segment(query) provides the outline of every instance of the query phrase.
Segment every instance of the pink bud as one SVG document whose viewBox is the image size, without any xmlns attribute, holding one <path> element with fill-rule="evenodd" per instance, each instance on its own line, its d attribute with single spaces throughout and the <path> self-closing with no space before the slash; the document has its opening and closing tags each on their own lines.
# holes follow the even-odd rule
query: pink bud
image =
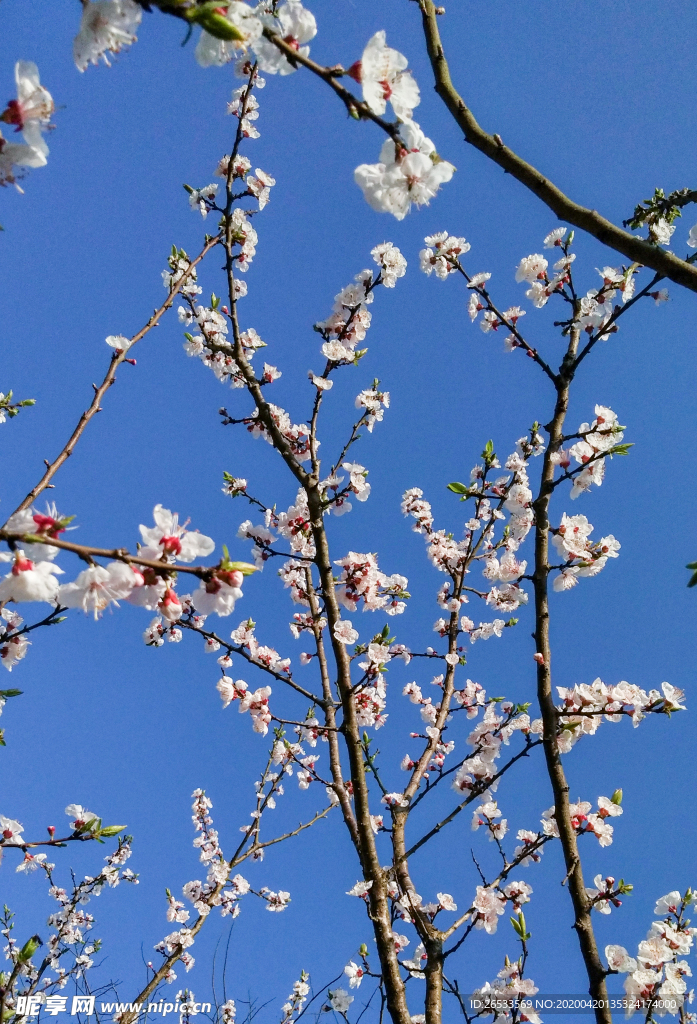
<svg viewBox="0 0 697 1024">
<path fill-rule="evenodd" d="M 34 570 L 34 564 L 30 559 L 22 558 L 17 554 L 11 573 L 16 576 L 22 572 Z"/>
<path fill-rule="evenodd" d="M 177 593 L 169 587 L 158 604 L 158 608 L 161 613 L 168 621 L 173 622 L 178 620 L 182 614 L 182 608 Z"/>
<path fill-rule="evenodd" d="M 361 61 L 357 61 L 347 70 L 347 74 L 352 78 L 358 83 L 360 84 L 362 80 L 362 65 Z"/>
</svg>

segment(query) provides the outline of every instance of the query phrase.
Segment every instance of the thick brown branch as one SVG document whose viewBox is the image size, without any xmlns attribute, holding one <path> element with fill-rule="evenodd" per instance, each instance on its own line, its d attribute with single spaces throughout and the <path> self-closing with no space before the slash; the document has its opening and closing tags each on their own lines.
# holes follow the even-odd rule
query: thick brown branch
<svg viewBox="0 0 697 1024">
<path fill-rule="evenodd" d="M 44 544 L 66 550 L 76 554 L 84 560 L 90 562 L 93 557 L 106 558 L 152 569 L 161 576 L 169 576 L 178 572 L 188 573 L 204 579 L 211 576 L 215 567 L 193 566 L 188 566 L 141 558 L 138 554 L 131 554 L 123 548 L 111 549 L 103 549 L 88 545 L 83 545 L 63 540 L 59 538 L 28 534 L 19 535 L 0 528 L 0 539 L 7 541 Z"/>
<path fill-rule="evenodd" d="M 323 702 L 322 706 L 325 718 L 325 725 L 331 729 L 328 738 L 330 762 L 334 791 L 338 799 L 347 828 L 356 851 L 360 851 L 360 841 L 356 822 L 348 792 L 344 784 L 338 736 L 336 730 L 336 709 L 322 632 L 319 625 L 320 613 L 319 605 L 313 583 L 311 569 L 305 568 L 306 584 L 310 609 L 313 619 L 313 632 L 322 682 Z"/>
<path fill-rule="evenodd" d="M 497 134 L 492 135 L 483 130 L 452 83 L 450 72 L 440 36 L 436 6 L 431 0 L 419 0 L 426 45 L 435 80 L 435 89 L 464 134 L 465 140 L 529 189 L 562 220 L 588 233 L 605 245 L 626 256 L 629 260 L 649 267 L 672 281 L 693 291 L 697 291 L 697 268 L 676 256 L 619 228 L 596 211 L 584 207 L 572 200 L 538 170 L 505 145 Z"/>
<path fill-rule="evenodd" d="M 534 583 L 537 651 L 543 656 L 537 668 L 537 687 L 539 704 L 544 727 L 543 742 L 547 769 L 555 800 L 555 814 L 567 872 L 568 885 L 575 916 L 574 923 L 589 981 L 589 993 L 596 1002 L 595 1016 L 598 1024 L 611 1024 L 612 1018 L 609 1008 L 605 981 L 606 971 L 600 958 L 591 918 L 591 904 L 586 894 L 582 868 L 577 841 L 569 810 L 569 789 L 558 744 L 558 721 L 552 688 L 548 593 L 549 557 L 549 502 L 552 491 L 555 467 L 551 456 L 561 448 L 564 424 L 569 400 L 569 390 L 581 331 L 575 322 L 571 329 L 568 349 L 561 367 L 554 416 L 546 428 L 551 436 L 545 453 L 539 494 L 533 505 L 535 516 L 535 564 Z"/>
</svg>

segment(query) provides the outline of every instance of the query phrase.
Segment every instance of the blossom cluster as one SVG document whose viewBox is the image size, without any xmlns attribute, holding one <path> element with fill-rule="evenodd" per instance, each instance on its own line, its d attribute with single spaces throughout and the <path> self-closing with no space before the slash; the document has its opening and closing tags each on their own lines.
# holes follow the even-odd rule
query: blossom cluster
<svg viewBox="0 0 697 1024">
<path fill-rule="evenodd" d="M 582 423 L 573 437 L 579 439 L 566 450 L 562 448 L 551 453 L 551 461 L 565 472 L 566 476 L 573 479 L 573 484 L 570 494 L 571 499 L 577 498 L 580 494 L 590 490 L 592 485 L 600 486 L 603 482 L 605 470 L 605 456 L 616 454 L 626 454 L 628 446 L 622 444 L 624 427 L 619 425 L 617 415 L 610 409 L 601 405 L 595 405 L 595 418 L 590 424 L 586 422 Z M 568 470 L 573 459 L 582 468 L 577 470 Z"/>
<path fill-rule="evenodd" d="M 529 714 L 518 707 L 507 702 L 486 704 L 482 720 L 467 737 L 467 744 L 473 748 L 473 753 L 465 759 L 457 771 L 451 787 L 459 792 L 466 792 L 481 784 L 493 779 L 497 773 L 496 761 L 500 758 L 502 745 L 508 745 L 513 734 L 518 731 L 527 738 L 532 730 Z"/>
<path fill-rule="evenodd" d="M 584 735 L 594 735 L 603 720 L 618 722 L 625 716 L 629 717 L 635 729 L 648 713 L 670 714 L 675 711 L 685 710 L 683 691 L 666 682 L 662 683 L 661 691 L 654 690 L 647 692 L 637 685 L 622 681 L 614 685 L 607 685 L 599 677 L 590 684 L 577 684 L 572 687 L 556 687 L 562 703 L 558 710 L 560 719 L 559 749 L 565 754 Z"/>
<path fill-rule="evenodd" d="M 473 558 L 488 560 L 489 578 L 510 582 L 524 573 L 526 564 L 513 561 L 509 567 L 502 570 L 491 561 L 492 553 L 500 546 L 508 552 L 516 552 L 528 534 L 533 523 L 532 496 L 527 471 L 527 461 L 530 454 L 539 455 L 545 450 L 540 435 L 536 435 L 535 447 L 527 451 L 528 439 L 523 437 L 517 442 L 518 450 L 510 455 L 504 466 L 513 475 L 503 475 L 493 480 L 488 479 L 489 472 L 500 467 L 499 461 L 493 454 L 487 459 L 486 466 L 477 465 L 471 470 L 471 485 L 451 484 L 450 489 L 462 494 L 466 500 L 475 499 L 475 513 L 465 525 L 463 540 L 459 542 L 443 530 L 435 531 L 430 502 L 423 499 L 423 491 L 419 488 L 412 488 L 403 493 L 402 512 L 415 519 L 414 531 L 424 534 L 428 557 L 436 568 L 451 575 L 462 571 Z M 494 532 L 497 522 L 502 523 L 506 520 L 508 512 L 508 528 L 502 541 L 494 542 Z M 521 571 L 511 573 L 510 566 Z"/>
<path fill-rule="evenodd" d="M 510 962 L 507 956 L 505 964 L 493 982 L 487 982 L 473 993 L 473 999 L 477 999 L 477 1005 L 482 1007 L 482 1013 L 494 1013 L 497 1020 L 524 1020 L 532 1024 L 542 1024 L 541 1019 L 528 999 L 537 993 L 538 989 L 532 980 L 523 977 L 523 967 L 521 961 Z"/>
<path fill-rule="evenodd" d="M 604 568 L 609 558 L 617 558 L 621 545 L 613 535 L 608 535 L 595 542 L 589 541 L 589 536 L 593 529 L 586 516 L 579 514 L 570 517 L 564 512 L 560 526 L 553 533 L 553 544 L 565 563 L 553 581 L 553 590 L 562 592 L 570 589 L 578 584 L 579 578 L 595 576 Z"/>
<path fill-rule="evenodd" d="M 294 982 L 292 992 L 290 993 L 286 1002 L 282 1007 L 282 1013 L 281 1024 L 290 1024 L 291 1021 L 300 1014 L 310 992 L 309 978 L 309 974 L 302 970 L 300 979 Z"/>
<path fill-rule="evenodd" d="M 206 917 L 214 907 L 219 907 L 222 915 L 234 918 L 240 913 L 239 899 L 252 890 L 249 882 L 240 874 L 231 875 L 232 865 L 227 862 L 220 846 L 218 832 L 213 827 L 213 820 L 210 813 L 212 803 L 203 790 L 197 789 L 193 791 L 192 820 L 196 834 L 193 844 L 200 852 L 200 860 L 207 868 L 206 881 L 193 880 L 185 884 L 182 890 L 184 898 L 192 904 L 199 917 Z M 195 932 L 189 927 L 180 927 L 163 938 L 154 948 L 166 958 L 176 955 L 188 972 L 194 965 L 195 959 L 187 950 L 193 945 Z M 167 889 L 167 920 L 184 926 L 190 920 L 190 913 L 185 904 L 176 898 Z M 165 976 L 166 982 L 171 983 L 178 977 L 170 965 Z M 228 1016 L 234 1016 L 234 1005 Z"/>
<path fill-rule="evenodd" d="M 522 904 L 529 902 L 529 895 L 533 890 L 526 882 L 511 882 L 503 890 L 492 886 L 477 886 L 475 898 L 473 902 L 473 912 L 472 919 L 476 928 L 485 930 L 489 934 L 493 934 L 497 931 L 498 917 L 505 913 L 507 901 L 511 903 L 514 911 L 519 912 Z"/>
<path fill-rule="evenodd" d="M 249 689 L 248 684 L 242 680 L 234 681 L 224 674 L 217 683 L 217 688 L 223 702 L 223 709 L 236 700 L 240 701 L 238 709 L 240 713 L 249 712 L 252 720 L 253 730 L 265 736 L 268 732 L 271 716 L 268 705 L 268 699 L 272 691 L 270 686 L 260 687 L 253 691 Z"/>
<path fill-rule="evenodd" d="M 452 236 L 446 231 L 442 231 L 429 236 L 424 239 L 426 248 L 420 251 L 420 265 L 423 272 L 428 276 L 434 272 L 439 279 L 444 280 L 451 274 L 460 270 L 459 257 L 467 253 L 471 247 L 465 238 Z"/>
<path fill-rule="evenodd" d="M 300 487 L 294 502 L 286 511 L 278 513 L 267 508 L 264 515 L 264 524 L 254 525 L 251 520 L 245 520 L 239 526 L 237 536 L 253 542 L 252 555 L 258 568 L 262 569 L 264 564 L 274 552 L 272 546 L 277 539 L 275 532 L 287 541 L 294 556 L 310 558 L 315 554 L 314 540 L 312 535 L 306 490 Z M 291 572 L 300 565 L 294 557 L 286 570 Z"/>
<path fill-rule="evenodd" d="M 11 1010 L 19 1005 L 16 1000 L 31 995 L 50 1013 L 52 1004 L 64 1009 L 65 1001 L 54 995 L 72 981 L 79 981 L 94 965 L 94 954 L 98 952 L 101 944 L 99 939 L 89 939 L 87 934 L 94 926 L 94 916 L 85 908 L 93 896 L 98 896 L 105 886 L 113 888 L 124 882 L 138 884 L 138 875 L 124 866 L 131 854 L 130 837 L 120 838 L 116 849 L 105 857 L 105 866 L 93 877 L 87 876 L 79 882 L 74 879 L 71 892 L 57 885 L 53 877 L 54 865 L 46 862 L 46 855 L 25 853 L 26 868 L 21 865 L 17 870 L 32 871 L 42 867 L 47 877 L 50 897 L 59 905 L 48 917 L 46 922 L 50 932 L 43 942 L 36 935 L 21 947 L 12 935 L 11 912 L 5 906 L 2 921 L 2 934 L 6 938 L 5 955 L 13 965 L 12 982 L 4 993 L 5 1007 Z M 78 831 L 82 829 L 104 835 L 114 835 L 121 827 L 98 830 L 94 828 L 98 819 L 79 805 L 69 805 L 65 811 L 74 819 L 71 824 Z M 21 825 L 0 815 L 0 825 L 15 827 L 14 840 L 21 839 Z M 34 964 L 32 957 L 42 945 L 41 965 Z M 51 826 L 49 834 L 56 832 Z M 3 835 L 10 829 L 5 826 Z"/>
<path fill-rule="evenodd" d="M 679 1014 L 688 996 L 686 978 L 693 974 L 685 957 L 691 952 L 697 929 L 690 926 L 684 915 L 686 910 L 695 900 L 690 889 L 683 895 L 677 891 L 670 892 L 657 901 L 654 911 L 656 917 L 645 939 L 639 943 L 636 957 L 631 957 L 624 947 L 611 944 L 604 949 L 610 970 L 627 975 L 624 984 L 626 999 L 626 1013 L 629 1018 L 643 1006 L 651 1005 L 651 1000 L 660 1000 L 662 1004 L 661 1013 Z"/>
<path fill-rule="evenodd" d="M 168 568 L 177 559 L 182 562 L 193 562 L 197 557 L 209 555 L 216 545 L 212 539 L 179 524 L 178 516 L 158 504 L 154 510 L 155 527 L 140 526 L 143 543 L 138 554 L 145 561 L 162 562 L 162 572 L 122 561 L 114 561 L 105 566 L 90 564 L 73 582 L 60 585 L 55 577 L 64 571 L 52 563 L 60 550 L 49 543 L 30 543 L 9 553 L 0 553 L 0 560 L 13 563 L 11 571 L 0 583 L 0 600 L 19 602 L 42 601 L 65 608 L 81 608 L 97 617 L 111 604 L 124 600 L 150 610 L 158 609 L 171 623 L 182 615 L 181 601 L 168 580 Z M 63 520 L 50 508 L 44 516 L 32 508 L 11 516 L 6 527 L 7 532 L 21 537 L 25 535 L 46 537 L 48 541 L 66 528 L 60 525 Z M 239 571 L 227 585 L 236 590 L 235 597 L 241 596 L 239 585 L 243 579 Z M 195 599 L 205 602 L 206 584 L 202 581 Z M 35 562 L 29 555 L 40 559 Z"/>
<path fill-rule="evenodd" d="M 409 698 L 411 702 L 420 706 L 421 719 L 426 723 L 424 731 L 427 738 L 436 743 L 425 772 L 436 776 L 442 772 L 445 764 L 446 757 L 452 753 L 455 748 L 455 741 L 444 742 L 439 728 L 435 724 L 441 708 L 441 702 L 434 702 L 432 698 L 423 696 L 421 689 L 416 682 L 411 682 L 404 687 L 402 693 Z M 452 698 L 464 707 L 464 701 L 469 700 L 469 687 L 478 685 L 468 680 L 466 686 L 463 691 L 455 691 Z M 401 761 L 401 769 L 410 770 L 415 767 L 416 763 L 408 754 Z M 440 675 L 432 679 L 432 684 L 442 688 L 444 677 Z M 477 710 L 469 706 L 468 715 L 476 714 Z M 419 733 L 411 733 L 412 738 L 418 737 Z"/>
<path fill-rule="evenodd" d="M 380 284 L 394 288 L 397 279 L 405 274 L 407 265 L 399 249 L 391 243 L 384 243 L 371 251 L 374 260 L 382 270 L 375 277 L 370 269 L 365 269 L 355 276 L 354 282 L 347 285 L 335 296 L 332 312 L 328 318 L 315 324 L 315 330 L 324 338 L 321 351 L 330 364 L 342 365 L 353 362 L 364 350 L 357 351 L 357 345 L 364 340 L 373 316 L 367 308 L 374 300 L 373 290 Z M 313 374 L 311 378 L 316 387 L 327 391 L 332 385 L 326 372 L 321 378 Z"/>
<path fill-rule="evenodd" d="M 390 102 L 399 123 L 399 135 L 395 131 L 382 148 L 379 164 L 362 164 L 355 170 L 355 179 L 373 208 L 402 219 L 413 205 L 427 205 L 442 184 L 450 180 L 456 168 L 440 158 L 434 145 L 413 120 L 413 111 L 420 101 L 420 91 L 403 55 L 387 45 L 385 31 L 379 31 L 370 38 L 361 57 L 345 72 L 361 85 L 364 109 L 379 119 Z M 295 57 L 308 58 L 310 51 L 308 44 L 318 32 L 314 15 L 297 0 L 289 0 L 277 7 L 268 0 L 253 6 L 241 0 L 232 0 L 222 8 L 203 8 L 194 18 L 203 26 L 194 54 L 202 67 L 220 66 L 234 60 L 236 74 L 254 79 L 259 88 L 265 84 L 258 72 L 287 76 L 299 67 Z M 85 0 L 79 33 L 74 42 L 74 61 L 81 71 L 116 53 L 135 42 L 143 8 L 134 0 Z M 256 105 L 253 101 L 242 116 L 242 133 L 247 137 L 259 137 L 253 123 Z M 231 113 L 237 113 L 234 95 Z M 259 188 L 263 190 L 267 184 L 262 177 Z"/>
<path fill-rule="evenodd" d="M 222 307 L 222 313 L 217 307 L 194 306 L 192 302 L 189 309 L 179 307 L 179 321 L 188 326 L 195 323 L 199 333 L 192 335 L 188 330 L 185 334 L 184 350 L 188 356 L 199 358 L 203 364 L 212 371 L 217 380 L 235 389 L 244 388 L 247 382 L 243 373 L 233 354 L 233 347 L 227 339 L 228 325 L 223 313 L 227 311 L 227 307 Z M 257 350 L 266 346 L 255 330 L 251 328 L 239 335 L 243 353 L 247 361 L 251 360 Z M 260 380 L 269 383 L 281 376 L 276 368 L 265 362 Z"/>
<path fill-rule="evenodd" d="M 406 607 L 403 597 L 408 597 L 406 590 L 408 583 L 407 578 L 399 574 L 386 575 L 379 570 L 375 555 L 371 553 L 359 553 L 352 551 L 334 563 L 342 569 L 337 588 L 337 598 L 340 604 L 350 612 L 355 613 L 361 604 L 364 611 L 384 610 L 389 616 L 403 613 Z"/>
<path fill-rule="evenodd" d="M 612 845 L 614 829 L 606 819 L 619 816 L 623 813 L 621 805 L 621 790 L 611 798 L 599 797 L 597 803 L 598 808 L 596 812 L 591 811 L 592 806 L 590 802 L 580 800 L 569 805 L 569 815 L 572 826 L 577 835 L 588 834 L 595 835 L 601 847 Z M 554 838 L 559 838 L 558 824 L 556 818 L 556 808 L 553 806 L 543 813 L 542 818 L 543 833 Z"/>
<path fill-rule="evenodd" d="M 426 136 L 415 121 L 408 121 L 399 127 L 399 137 L 386 139 L 381 149 L 378 164 L 359 164 L 354 173 L 354 177 L 370 206 L 378 212 L 389 212 L 399 220 L 404 219 L 413 205 L 419 206 L 428 205 L 438 192 L 441 185 L 450 181 L 455 171 L 454 165 L 440 157 L 432 140 Z"/>
<path fill-rule="evenodd" d="M 48 505 L 44 514 L 32 507 L 13 514 L 4 528 L 10 551 L 0 553 L 0 562 L 11 563 L 11 571 L 0 580 L 0 603 L 45 602 L 55 607 L 44 623 L 61 621 L 58 613 L 69 608 L 78 608 L 98 619 L 108 607 L 123 601 L 158 613 L 142 636 L 148 646 L 161 646 L 165 638 L 177 642 L 183 634 L 175 625 L 185 614 L 191 618 L 197 612 L 200 626 L 208 614 L 229 615 L 242 595 L 243 571 L 252 571 L 254 567 L 230 561 L 226 552 L 219 565 L 200 571 L 199 587 L 191 594 L 179 594 L 175 588 L 178 563 L 188 563 L 212 553 L 216 544 L 210 537 L 187 529 L 188 522 L 180 524 L 178 516 L 158 504 L 154 509 L 155 526 L 140 526 L 141 542 L 137 555 L 99 565 L 88 556 L 91 549 L 83 548 L 90 564 L 72 582 L 60 584 L 58 578 L 64 571 L 54 562 L 61 549 L 51 542 L 65 532 L 72 518 L 60 515 L 54 505 Z M 0 613 L 0 659 L 9 671 L 26 655 L 29 642 L 26 634 L 32 627 L 22 626 L 23 618 L 6 606 Z"/>
</svg>

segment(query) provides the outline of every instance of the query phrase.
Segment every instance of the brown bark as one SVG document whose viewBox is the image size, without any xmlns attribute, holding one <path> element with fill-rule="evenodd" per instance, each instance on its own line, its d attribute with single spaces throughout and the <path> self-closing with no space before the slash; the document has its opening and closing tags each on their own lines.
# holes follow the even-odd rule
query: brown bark
<svg viewBox="0 0 697 1024">
<path fill-rule="evenodd" d="M 598 1024 L 612 1024 L 612 1016 L 607 1004 L 606 973 L 598 950 L 591 918 L 591 907 L 586 892 L 577 839 L 569 812 L 569 787 L 562 762 L 557 739 L 558 723 L 552 688 L 548 590 L 549 560 L 548 556 L 550 524 L 548 514 L 555 467 L 550 456 L 561 447 L 564 423 L 568 406 L 569 393 L 580 336 L 580 328 L 574 324 L 565 358 L 560 369 L 556 403 L 553 418 L 546 428 L 549 432 L 549 444 L 545 453 L 539 494 L 533 505 L 535 516 L 535 637 L 538 651 L 544 659 L 537 669 L 537 688 L 539 705 L 544 726 L 543 741 L 546 765 L 554 796 L 556 821 L 558 826 L 567 874 L 568 886 L 575 916 L 574 923 L 589 981 L 589 993 L 594 1000 L 604 1001 L 604 1006 L 598 1005 L 594 1012 Z"/>
<path fill-rule="evenodd" d="M 418 0 L 422 16 L 422 23 L 429 58 L 435 78 L 435 90 L 464 134 L 465 140 L 530 190 L 562 220 L 588 233 L 605 245 L 626 256 L 629 260 L 651 268 L 670 280 L 690 290 L 697 291 L 697 268 L 674 254 L 639 238 L 613 224 L 595 210 L 586 208 L 575 202 L 536 168 L 504 144 L 500 136 L 484 131 L 453 84 L 440 35 L 436 5 L 430 0 Z"/>
</svg>

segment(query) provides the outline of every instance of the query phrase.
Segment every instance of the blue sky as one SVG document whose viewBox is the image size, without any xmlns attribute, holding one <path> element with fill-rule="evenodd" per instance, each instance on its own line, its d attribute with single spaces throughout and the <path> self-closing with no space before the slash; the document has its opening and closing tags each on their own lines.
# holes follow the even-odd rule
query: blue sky
<svg viewBox="0 0 697 1024">
<path fill-rule="evenodd" d="M 504 307 L 524 300 L 513 269 L 558 222 L 533 196 L 467 146 L 432 92 L 414 4 L 315 0 L 319 31 L 311 52 L 321 62 L 351 64 L 376 29 L 407 56 L 423 92 L 416 119 L 458 171 L 431 206 L 399 223 L 368 208 L 351 178 L 356 164 L 375 161 L 382 140 L 375 126 L 351 122 L 323 84 L 302 73 L 269 82 L 260 96 L 260 139 L 245 149 L 251 160 L 277 179 L 272 202 L 255 223 L 261 238 L 241 316 L 270 344 L 265 356 L 283 370 L 275 398 L 299 421 L 309 414 L 308 369 L 322 366 L 313 323 L 329 314 L 334 294 L 370 261 L 370 248 L 389 238 L 411 262 L 407 277 L 375 297 L 368 356 L 356 371 L 344 371 L 326 403 L 323 451 L 335 451 L 352 420 L 354 395 L 378 376 L 393 398 L 384 422 L 361 441 L 356 457 L 371 470 L 372 498 L 330 526 L 336 558 L 350 549 L 379 552 L 381 569 L 408 575 L 413 598 L 396 634 L 415 649 L 432 643 L 439 575 L 427 564 L 422 542 L 398 512 L 403 489 L 423 486 L 441 525 L 460 532 L 464 512 L 444 484 L 465 477 L 489 436 L 504 456 L 533 420 L 550 417 L 552 390 L 530 362 L 470 325 L 461 284 L 427 279 L 417 269 L 423 236 L 444 228 L 471 241 L 468 268 L 493 272 L 492 293 Z M 78 73 L 70 60 L 79 4 L 7 0 L 0 6 L 1 87 L 12 97 L 14 61 L 35 60 L 58 106 L 48 166 L 26 178 L 25 195 L 3 192 L 2 388 L 38 403 L 5 427 L 1 506 L 9 514 L 65 441 L 108 363 L 107 334 L 134 334 L 165 295 L 159 278 L 172 242 L 196 252 L 203 227 L 180 186 L 207 184 L 233 133 L 224 107 L 235 82 L 230 68 L 201 70 L 179 24 L 158 15 L 144 16 L 139 43 L 108 67 Z M 154 944 L 167 932 L 164 892 L 200 875 L 189 816 L 190 792 L 201 785 L 211 796 L 222 840 L 232 844 L 246 819 L 266 746 L 232 708 L 221 711 L 215 663 L 191 639 L 153 651 L 140 640 L 150 615 L 126 606 L 96 623 L 75 613 L 58 629 L 38 633 L 26 659 L 3 683 L 25 691 L 6 707 L 0 812 L 20 819 L 29 835 L 64 821 L 63 806 L 79 801 L 132 831 L 140 886 L 102 894 L 94 907 L 107 958 L 102 975 L 120 979 L 123 999 L 136 993 Z M 620 223 L 652 189 L 689 187 L 697 153 L 693 8 L 687 1 L 648 5 L 572 2 L 540 9 L 511 0 L 480 6 L 451 0 L 441 26 L 456 82 L 481 122 L 578 200 Z M 553 601 L 556 684 L 627 679 L 649 689 L 667 680 L 691 693 L 695 594 L 686 590 L 685 562 L 696 558 L 692 496 L 695 403 L 694 297 L 672 286 L 669 305 L 642 304 L 578 374 L 569 423 L 589 420 L 596 401 L 615 408 L 635 448 L 609 465 L 604 486 L 573 504 L 560 495 L 554 513 L 584 511 L 600 535 L 612 532 L 622 543 L 621 556 L 600 575 Z M 219 425 L 218 406 L 247 411 L 240 392 L 229 393 L 181 350 L 181 328 L 173 315 L 141 344 L 51 492 L 63 512 L 76 514 L 81 542 L 133 547 L 156 502 L 178 511 L 242 559 L 249 553 L 235 532 L 249 511 L 221 493 L 223 469 L 248 478 L 252 492 L 285 507 L 296 491 L 266 445 Z M 584 874 L 612 874 L 636 885 L 620 911 L 596 920 L 598 940 L 634 947 L 649 926 L 655 899 L 693 883 L 694 761 L 690 713 L 641 724 L 605 725 L 566 758 L 573 796 L 592 800 L 623 786 L 626 806 L 609 850 L 584 844 Z M 369 934 L 361 907 L 343 895 L 358 877 L 355 858 L 336 818 L 246 870 L 251 883 L 292 892 L 293 904 L 272 918 L 259 905 L 245 904 L 233 932 L 232 995 L 277 999 L 262 1017 L 271 1021 L 302 967 L 318 987 L 337 975 Z M 533 936 L 529 971 L 542 991 L 584 991 L 559 852 L 548 848 L 542 864 L 521 874 L 535 889 L 527 916 Z M 471 650 L 468 672 L 491 692 L 526 701 L 534 694 L 530 612 L 523 611 L 518 629 Z M 492 858 L 463 815 L 414 868 L 424 893 L 446 890 L 464 905 L 477 882 L 469 851 Z M 269 570 L 245 585 L 245 596 L 223 630 L 252 615 L 260 637 L 296 662 L 300 649 L 286 628 L 293 609 Z M 499 793 L 511 828 L 532 827 L 552 801 L 539 757 L 534 757 Z M 3 865 L 0 898 L 18 911 L 20 937 L 42 929 L 50 906 L 38 876 L 16 875 L 9 856 Z M 392 728 L 378 735 L 384 764 L 396 784 L 412 719 L 395 694 L 420 671 L 400 665 L 390 672 Z M 494 977 L 514 938 L 503 922 L 495 939 L 476 932 L 458 976 L 465 990 Z M 553 306 L 528 313 L 522 326 L 550 361 L 561 353 Z M 228 928 L 216 917 L 193 948 L 198 963 L 187 980 L 198 994 L 209 990 L 211 950 Z M 577 232 L 577 285 L 596 287 L 595 267 L 621 260 Z M 278 813 L 279 828 L 314 812 L 314 789 L 290 793 Z M 85 847 L 62 852 L 58 869 L 94 873 L 104 851 Z M 223 290 L 215 258 L 199 276 L 205 293 Z M 676 230 L 674 251 L 684 255 L 690 208 Z M 379 614 L 359 623 L 366 636 L 384 625 Z M 68 576 L 80 567 L 63 557 Z"/>
</svg>

